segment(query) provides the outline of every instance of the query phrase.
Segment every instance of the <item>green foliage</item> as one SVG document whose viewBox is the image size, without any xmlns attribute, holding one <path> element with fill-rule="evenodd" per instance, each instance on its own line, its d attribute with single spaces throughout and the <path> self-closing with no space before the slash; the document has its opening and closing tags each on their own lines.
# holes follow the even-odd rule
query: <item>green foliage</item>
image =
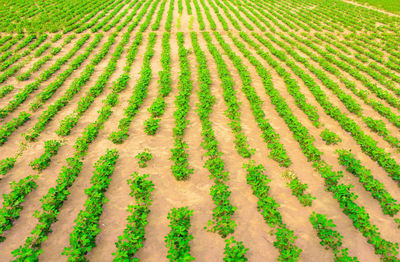
<svg viewBox="0 0 400 262">
<path fill-rule="evenodd" d="M 145 128 L 145 132 L 149 135 L 154 135 L 158 129 L 159 128 L 159 124 L 161 120 L 162 119 L 157 119 L 150 117 L 152 118 L 148 118 L 150 119 L 145 120 L 144 124 Z"/>
<path fill-rule="evenodd" d="M 218 142 L 216 139 L 210 118 L 213 106 L 215 102 L 215 98 L 211 93 L 211 77 L 204 51 L 200 47 L 196 33 L 192 32 L 191 35 L 193 49 L 198 63 L 198 72 L 200 89 L 198 93 L 199 98 L 199 102 L 197 105 L 197 112 L 200 118 L 202 129 L 202 135 L 203 141 L 201 144 L 206 152 L 204 155 L 207 159 L 204 167 L 207 168 L 210 174 L 209 177 L 214 181 L 214 185 L 210 189 L 210 194 L 215 205 L 213 212 L 213 220 L 208 221 L 208 230 L 220 234 L 223 238 L 234 232 L 236 224 L 232 217 L 236 210 L 236 208 L 230 202 L 229 198 L 231 193 L 229 188 L 224 182 L 229 180 L 229 175 L 227 171 L 225 171 L 225 163 L 221 157 L 222 153 L 218 150 Z"/>
<path fill-rule="evenodd" d="M 37 176 L 30 175 L 22 179 L 17 182 L 11 182 L 10 184 L 12 191 L 7 194 L 3 194 L 3 206 L 0 210 L 0 242 L 3 242 L 5 240 L 4 233 L 12 227 L 14 221 L 18 219 L 23 208 L 22 204 L 25 200 L 25 197 L 32 191 L 37 188 L 36 180 Z"/>
<path fill-rule="evenodd" d="M 17 129 L 29 120 L 31 115 L 30 114 L 23 111 L 15 118 L 0 127 L 0 145 L 2 145 L 7 141 L 9 136 Z"/>
<path fill-rule="evenodd" d="M 62 57 L 56 60 L 53 65 L 49 67 L 36 78 L 35 81 L 29 84 L 24 87 L 19 89 L 15 96 L 3 107 L 0 110 L 0 118 L 4 118 L 14 111 L 28 98 L 30 94 L 36 90 L 38 90 L 42 83 L 47 80 L 58 71 L 60 70 L 62 65 L 66 64 L 79 49 L 85 44 L 90 35 L 86 34 L 80 38 L 68 52 Z"/>
<path fill-rule="evenodd" d="M 128 183 L 131 189 L 130 196 L 135 198 L 135 205 L 129 205 L 127 210 L 130 214 L 127 219 L 127 226 L 122 236 L 118 236 L 118 240 L 115 244 L 118 250 L 113 255 L 115 256 L 114 261 L 118 262 L 129 261 L 139 261 L 139 259 L 134 257 L 137 251 L 142 247 L 145 240 L 145 227 L 148 223 L 147 218 L 150 211 L 150 207 L 152 203 L 151 193 L 154 189 L 154 184 L 148 179 L 149 175 L 148 174 L 140 175 L 136 172 L 128 179 Z"/>
<path fill-rule="evenodd" d="M 175 125 L 173 129 L 174 142 L 174 146 L 171 150 L 171 155 L 170 159 L 174 162 L 171 167 L 171 171 L 177 180 L 187 180 L 194 171 L 192 168 L 189 168 L 188 155 L 185 150 L 188 146 L 183 139 L 184 132 L 190 121 L 186 119 L 190 108 L 189 101 L 193 85 L 191 78 L 191 72 L 188 57 L 189 52 L 184 46 L 184 34 L 178 31 L 177 36 L 180 71 L 178 86 L 178 94 L 175 101 L 176 109 L 174 113 Z"/>
<path fill-rule="evenodd" d="M 336 226 L 331 219 L 327 219 L 326 215 L 318 214 L 314 212 L 310 215 L 309 219 L 315 230 L 317 230 L 317 234 L 321 241 L 320 242 L 321 245 L 326 247 L 332 249 L 335 257 L 335 262 L 345 262 L 358 261 L 357 257 L 352 257 L 348 256 L 348 252 L 347 248 L 342 248 L 342 241 L 343 237 L 338 231 L 334 230 Z"/>
<path fill-rule="evenodd" d="M 240 106 L 236 96 L 236 92 L 234 89 L 234 82 L 231 73 L 228 68 L 219 50 L 214 46 L 208 33 L 204 32 L 203 35 L 207 43 L 207 47 L 213 56 L 217 66 L 218 75 L 222 82 L 223 94 L 225 103 L 227 107 L 225 114 L 230 120 L 230 126 L 235 137 L 235 147 L 240 155 L 246 158 L 250 158 L 254 153 L 254 149 L 251 149 L 247 141 L 247 138 L 242 130 L 241 117 L 240 110 Z M 253 105 L 257 103 L 255 97 L 251 102 Z"/>
<path fill-rule="evenodd" d="M 90 62 L 90 64 L 86 66 L 84 70 L 78 78 L 74 80 L 64 94 L 45 110 L 40 115 L 36 124 L 26 132 L 25 137 L 26 141 L 35 141 L 40 135 L 40 134 L 57 113 L 70 102 L 77 93 L 83 88 L 95 71 L 95 66 L 99 64 L 104 58 L 115 41 L 116 34 L 112 34 L 102 48 Z M 68 134 L 70 130 L 74 125 L 74 115 L 72 114 L 67 116 L 61 121 L 62 125 L 67 122 L 70 125 L 61 128 L 55 132 L 60 135 L 64 135 Z"/>
<path fill-rule="evenodd" d="M 144 149 L 146 150 L 138 154 L 134 157 L 139 160 L 138 161 L 139 167 L 143 168 L 146 167 L 147 167 L 147 162 L 151 160 L 153 157 L 153 155 L 147 150 L 149 149 Z"/>
<path fill-rule="evenodd" d="M 396 214 L 400 211 L 400 206 L 397 202 L 385 188 L 384 184 L 378 180 L 371 174 L 371 170 L 367 169 L 362 165 L 360 160 L 356 159 L 355 155 L 350 152 L 352 151 L 342 150 L 337 150 L 339 163 L 347 168 L 345 169 L 354 175 L 354 176 L 358 177 L 361 183 L 367 191 L 371 193 L 372 197 L 379 201 L 381 207 L 384 214 L 392 216 Z"/>
<path fill-rule="evenodd" d="M 340 137 L 338 135 L 326 128 L 320 133 L 321 138 L 325 141 L 327 145 L 331 145 L 332 144 L 336 145 L 340 142 L 342 141 Z"/>
<path fill-rule="evenodd" d="M 51 157 L 57 154 L 58 151 L 61 145 L 61 142 L 56 140 L 47 140 L 49 141 L 45 141 L 44 146 L 45 152 L 39 157 L 30 162 L 30 166 L 35 170 L 41 171 L 48 167 L 50 165 Z"/>
<path fill-rule="evenodd" d="M 113 143 L 120 144 L 124 142 L 129 136 L 128 131 L 131 123 L 139 111 L 140 107 L 147 96 L 148 92 L 148 87 L 150 83 L 152 76 L 152 72 L 151 65 L 150 61 L 154 54 L 154 47 L 156 40 L 156 34 L 152 31 L 149 36 L 149 40 L 144 57 L 142 68 L 140 73 L 140 77 L 135 86 L 133 94 L 130 98 L 128 106 L 124 111 L 124 117 L 119 121 L 118 130 L 114 131 L 110 134 L 109 138 Z"/>
<path fill-rule="evenodd" d="M 107 201 L 105 193 L 111 181 L 111 177 L 117 160 L 119 156 L 117 151 L 115 150 L 107 150 L 105 155 L 101 156 L 94 166 L 95 169 L 91 178 L 91 187 L 86 189 L 85 192 L 87 199 L 84 204 L 85 208 L 79 212 L 76 220 L 74 221 L 75 225 L 73 230 L 70 235 L 69 246 L 65 247 L 62 254 L 68 256 L 68 261 L 89 261 L 84 256 L 96 246 L 96 237 L 100 231 L 99 220 L 103 210 L 103 206 Z"/>
<path fill-rule="evenodd" d="M 190 246 L 189 242 L 193 239 L 193 236 L 189 234 L 189 230 L 191 226 L 190 221 L 191 216 L 193 216 L 193 210 L 189 210 L 188 207 L 182 207 L 178 209 L 174 208 L 169 212 L 167 217 L 170 221 L 169 228 L 170 226 L 170 232 L 165 238 L 165 244 L 168 249 L 168 253 L 167 258 L 172 262 L 176 262 L 193 261 L 196 259 L 190 255 Z"/>
<path fill-rule="evenodd" d="M 298 261 L 302 250 L 296 246 L 294 242 L 297 237 L 295 236 L 293 231 L 289 230 L 287 226 L 283 223 L 281 214 L 278 209 L 279 205 L 274 198 L 269 195 L 270 186 L 267 185 L 271 182 L 264 173 L 266 169 L 260 164 L 256 165 L 254 161 L 250 161 L 248 164 L 244 164 L 243 168 L 246 170 L 247 183 L 252 187 L 253 193 L 258 199 L 257 206 L 265 221 L 270 227 L 275 229 L 272 233 L 277 237 L 273 244 L 275 247 L 279 249 L 280 254 L 277 261 Z"/>
<path fill-rule="evenodd" d="M 244 262 L 249 260 L 246 258 L 246 254 L 249 248 L 245 248 L 242 242 L 240 242 L 236 241 L 233 237 L 230 238 L 225 240 L 226 243 L 224 251 L 225 257 L 224 255 L 223 261 L 228 262 Z"/>
<path fill-rule="evenodd" d="M 287 186 L 291 189 L 292 193 L 292 195 L 296 196 L 300 202 L 303 206 L 312 206 L 312 201 L 316 199 L 317 198 L 310 196 L 312 195 L 308 193 L 306 194 L 304 193 L 308 187 L 308 185 L 301 182 L 298 177 L 294 173 L 290 171 L 286 171 L 282 176 L 289 180 L 289 182 L 287 182 Z"/>
<path fill-rule="evenodd" d="M 376 225 L 372 225 L 368 215 L 364 209 L 353 201 L 358 197 L 350 191 L 351 186 L 338 183 L 342 175 L 339 173 L 332 171 L 332 167 L 320 159 L 321 153 L 313 144 L 314 139 L 302 123 L 293 114 L 289 108 L 285 100 L 269 81 L 264 81 L 264 86 L 274 105 L 276 110 L 286 123 L 291 131 L 294 138 L 299 144 L 308 160 L 313 162 L 313 166 L 325 180 L 325 186 L 328 191 L 333 193 L 334 197 L 339 203 L 344 213 L 353 221 L 353 225 L 374 245 L 375 252 L 388 260 L 393 259 L 398 253 L 398 244 L 390 242 L 382 238 Z M 375 154 L 375 160 L 382 165 L 393 178 L 396 179 L 396 173 L 400 166 L 381 149 L 371 147 L 371 138 L 364 134 L 358 125 L 346 115 L 340 112 L 340 110 L 328 101 L 327 95 L 322 91 L 312 78 L 303 73 L 298 75 L 304 77 L 304 81 L 309 87 L 314 96 L 324 109 L 326 113 L 339 122 L 346 131 L 351 132 L 355 139 L 361 146 L 363 151 L 370 155 Z M 246 48 L 237 38 L 231 36 L 234 43 L 255 68 L 262 79 L 266 80 L 270 79 L 269 73 L 258 60 Z M 241 36 L 246 42 L 250 42 L 249 37 L 244 32 L 240 32 Z M 290 61 L 286 61 L 288 65 L 293 65 Z"/>
<path fill-rule="evenodd" d="M 15 163 L 17 159 L 16 157 L 10 157 L 12 158 L 7 158 L 0 160 L 0 175 L 3 176 L 8 172 L 6 171 L 8 171 L 13 168 Z"/>
<path fill-rule="evenodd" d="M 400 14 L 400 3 L 396 1 L 390 0 L 354 0 L 357 2 L 371 6 L 391 12 L 395 13 Z"/>
<path fill-rule="evenodd" d="M 6 85 L 0 88 L 0 98 L 3 98 L 4 97 L 11 92 L 14 88 L 14 86 L 10 85 Z"/>
</svg>

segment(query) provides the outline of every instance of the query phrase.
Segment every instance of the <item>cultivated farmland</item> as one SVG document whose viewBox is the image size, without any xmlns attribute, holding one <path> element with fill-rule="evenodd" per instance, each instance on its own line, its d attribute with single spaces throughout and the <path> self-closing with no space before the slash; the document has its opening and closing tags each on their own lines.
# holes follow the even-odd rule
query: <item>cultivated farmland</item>
<svg viewBox="0 0 400 262">
<path fill-rule="evenodd" d="M 391 5 L 385 5 L 385 11 L 342 0 L 68 0 L 0 1 L 0 261 L 250 261 L 399 261 L 400 221 L 400 17 L 391 13 Z"/>
</svg>

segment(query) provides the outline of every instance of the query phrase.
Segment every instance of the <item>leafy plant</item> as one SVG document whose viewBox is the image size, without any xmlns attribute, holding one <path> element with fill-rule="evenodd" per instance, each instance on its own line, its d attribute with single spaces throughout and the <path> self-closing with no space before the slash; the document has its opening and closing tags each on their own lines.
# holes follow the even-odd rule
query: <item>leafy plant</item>
<svg viewBox="0 0 400 262">
<path fill-rule="evenodd" d="M 248 249 L 244 247 L 243 243 L 241 242 L 236 241 L 233 237 L 230 238 L 225 240 L 226 244 L 224 251 L 225 257 L 224 255 L 223 261 L 228 262 L 244 262 L 249 260 L 246 258 L 246 254 L 248 250 Z"/>
<path fill-rule="evenodd" d="M 152 203 L 151 193 L 154 189 L 154 183 L 148 179 L 149 175 L 148 174 L 140 175 L 136 172 L 127 180 L 131 190 L 130 196 L 135 198 L 136 205 L 128 205 L 127 210 L 130 214 L 127 219 L 127 226 L 124 231 L 122 236 L 118 236 L 118 240 L 115 244 L 118 250 L 113 255 L 115 256 L 114 261 L 119 262 L 128 261 L 138 261 L 140 260 L 134 257 L 137 251 L 142 247 L 145 240 L 145 227 L 148 223 L 147 218 L 150 211 L 150 207 Z"/>
<path fill-rule="evenodd" d="M 45 141 L 44 145 L 45 151 L 40 157 L 30 162 L 30 167 L 31 165 L 32 169 L 41 171 L 46 168 L 50 165 L 51 157 L 57 154 L 58 151 L 61 145 L 62 145 L 60 141 L 54 140 L 47 140 L 49 141 Z"/>
<path fill-rule="evenodd" d="M 182 207 L 178 209 L 174 208 L 169 212 L 167 217 L 170 221 L 169 227 L 171 229 L 169 234 L 165 238 L 165 244 L 168 249 L 168 253 L 167 257 L 171 262 L 176 261 L 193 261 L 196 259 L 190 255 L 190 246 L 189 242 L 193 239 L 193 236 L 189 234 L 189 230 L 191 226 L 190 221 L 190 217 L 193 216 L 193 210 L 189 210 L 188 207 Z"/>
<path fill-rule="evenodd" d="M 0 98 L 3 98 L 4 97 L 11 92 L 14 88 L 14 86 L 10 85 L 6 85 L 0 88 Z"/>
<path fill-rule="evenodd" d="M 150 118 L 146 120 L 145 120 L 144 124 L 145 128 L 145 132 L 149 135 L 154 135 L 158 129 L 159 128 L 159 124 L 161 120 L 162 119 L 156 118 Z"/>
<path fill-rule="evenodd" d="M 105 154 L 95 163 L 94 167 L 95 169 L 91 178 L 91 187 L 85 190 L 85 194 L 87 195 L 87 199 L 85 202 L 85 208 L 80 211 L 75 222 L 74 229 L 70 235 L 69 246 L 65 247 L 62 254 L 68 256 L 68 261 L 87 260 L 83 257 L 96 246 L 95 240 L 100 230 L 99 220 L 102 213 L 103 206 L 107 201 L 105 193 L 111 181 L 111 177 L 118 157 L 118 152 L 115 150 L 107 150 Z"/>
<path fill-rule="evenodd" d="M 139 167 L 143 168 L 146 167 L 147 167 L 147 162 L 151 160 L 153 157 L 153 155 L 147 150 L 149 149 L 144 149 L 146 150 L 138 154 L 134 157 L 139 160 L 138 161 Z"/>
<path fill-rule="evenodd" d="M 333 229 L 337 226 L 333 223 L 332 219 L 326 219 L 326 215 L 318 214 L 314 212 L 310 215 L 309 219 L 314 228 L 317 230 L 317 236 L 321 239 L 320 244 L 328 248 L 332 249 L 335 257 L 335 261 L 344 261 L 342 262 L 358 261 L 357 257 L 352 257 L 348 256 L 348 252 L 346 248 L 342 248 L 342 240 L 343 236 L 337 231 Z"/>
<path fill-rule="evenodd" d="M 18 219 L 20 215 L 20 213 L 23 208 L 22 204 L 25 200 L 25 197 L 32 191 L 37 188 L 36 180 L 37 176 L 30 175 L 16 182 L 15 181 L 10 184 L 12 191 L 7 194 L 3 194 L 3 206 L 0 210 L 0 242 L 4 242 L 5 238 L 3 234 L 12 227 L 14 221 Z"/>
<path fill-rule="evenodd" d="M 323 140 L 326 141 L 326 144 L 329 145 L 333 144 L 336 145 L 340 142 L 342 141 L 340 137 L 336 134 L 328 129 L 324 129 L 321 133 L 320 135 Z"/>
<path fill-rule="evenodd" d="M 312 204 L 312 200 L 314 200 L 317 198 L 310 196 L 312 195 L 308 193 L 306 194 L 304 193 L 308 186 L 307 184 L 302 183 L 296 175 L 296 174 L 289 170 L 283 173 L 283 177 L 289 180 L 289 182 L 287 182 L 287 186 L 292 190 L 292 195 L 296 196 L 300 202 L 303 206 L 311 206 Z"/>
</svg>

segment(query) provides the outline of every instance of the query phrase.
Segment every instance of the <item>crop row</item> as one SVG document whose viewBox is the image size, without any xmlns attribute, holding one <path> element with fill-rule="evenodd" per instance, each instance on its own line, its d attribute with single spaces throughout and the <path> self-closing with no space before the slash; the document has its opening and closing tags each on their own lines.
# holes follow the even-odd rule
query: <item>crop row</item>
<svg viewBox="0 0 400 262">
<path fill-rule="evenodd" d="M 39 88 L 41 84 L 48 79 L 59 70 L 60 70 L 62 65 L 63 65 L 85 44 L 89 37 L 89 35 L 85 35 L 77 41 L 72 49 L 65 55 L 61 58 L 57 59 L 57 61 L 39 76 L 34 82 L 27 85 L 23 88 L 19 90 L 19 92 L 15 95 L 13 99 L 8 102 L 7 105 L 0 109 L 0 118 L 5 118 L 9 114 L 17 109 L 28 97 L 31 93 Z"/>
<path fill-rule="evenodd" d="M 198 42 L 197 34 L 193 32 L 191 34 L 192 44 L 198 65 L 199 93 L 198 91 L 199 101 L 197 105 L 197 110 L 202 126 L 202 133 L 203 141 L 201 144 L 206 151 L 204 155 L 207 159 L 204 166 L 210 173 L 209 178 L 214 181 L 214 185 L 211 186 L 210 190 L 210 194 L 215 205 L 213 212 L 213 220 L 208 222 L 209 228 L 212 232 L 216 232 L 224 238 L 235 231 L 236 223 L 232 218 L 237 208 L 232 205 L 229 199 L 231 192 L 226 182 L 229 181 L 229 174 L 225 169 L 225 164 L 222 158 L 222 153 L 218 148 L 218 142 L 215 135 L 210 118 L 216 99 L 211 93 L 211 80 L 210 73 L 205 55 L 201 49 Z"/>
<path fill-rule="evenodd" d="M 149 35 L 149 39 L 144 56 L 143 61 L 142 68 L 140 73 L 140 77 L 135 85 L 133 93 L 128 102 L 128 106 L 124 110 L 124 117 L 119 121 L 118 130 L 114 131 L 110 134 L 109 139 L 114 143 L 120 144 L 129 137 L 128 133 L 130 125 L 136 115 L 139 111 L 142 104 L 147 95 L 148 91 L 148 87 L 150 83 L 152 76 L 151 63 L 151 59 L 154 54 L 154 47 L 156 40 L 156 35 L 153 31 Z"/>
<path fill-rule="evenodd" d="M 233 80 L 232 75 L 228 69 L 227 65 L 224 60 L 218 49 L 212 44 L 211 39 L 209 35 L 205 33 L 202 35 L 206 38 L 207 46 L 214 59 L 216 64 L 219 77 L 221 81 L 221 86 L 223 90 L 223 95 L 225 103 L 227 107 L 225 114 L 230 120 L 229 124 L 235 137 L 234 143 L 238 153 L 243 157 L 247 158 L 251 157 L 254 153 L 254 149 L 251 149 L 248 143 L 245 135 L 242 130 L 241 119 L 241 115 L 240 110 L 239 103 L 236 96 L 237 91 L 234 88 L 235 84 Z"/>
<path fill-rule="evenodd" d="M 19 218 L 22 208 L 22 204 L 25 200 L 25 196 L 35 189 L 36 189 L 37 185 L 35 181 L 37 177 L 30 175 L 22 179 L 17 182 L 10 182 L 11 192 L 7 194 L 3 194 L 3 205 L 0 211 L 0 242 L 3 242 L 5 240 L 4 233 L 12 227 L 14 221 Z"/>
<path fill-rule="evenodd" d="M 193 256 L 190 255 L 190 247 L 189 243 L 194 237 L 188 233 L 191 226 L 190 222 L 190 218 L 193 214 L 193 210 L 189 210 L 188 207 L 182 207 L 180 208 L 173 208 L 170 212 L 167 217 L 170 221 L 169 228 L 170 226 L 170 232 L 165 238 L 166 247 L 169 249 L 167 257 L 171 262 L 178 261 L 191 261 L 195 260 Z"/>
<path fill-rule="evenodd" d="M 321 153 L 313 144 L 314 139 L 309 133 L 302 123 L 296 118 L 288 107 L 286 102 L 275 88 L 271 85 L 264 84 L 265 89 L 277 111 L 286 123 L 291 131 L 293 136 L 303 150 L 303 152 L 309 161 L 313 162 L 313 166 L 325 180 L 325 186 L 328 191 L 333 193 L 334 198 L 339 202 L 344 214 L 345 214 L 353 221 L 353 225 L 363 234 L 374 247 L 376 253 L 381 255 L 385 259 L 393 259 L 398 253 L 398 244 L 390 242 L 382 238 L 376 226 L 372 225 L 368 214 L 365 209 L 354 202 L 357 197 L 354 193 L 350 192 L 351 186 L 338 183 L 342 175 L 333 171 L 331 166 L 322 160 L 320 160 Z M 235 44 L 242 53 L 256 69 L 262 79 L 268 79 L 268 73 L 262 65 L 244 46 L 237 38 L 232 37 Z M 303 129 L 303 133 L 298 131 Z M 314 152 L 309 154 L 306 152 Z"/>
<path fill-rule="evenodd" d="M 258 125 L 262 132 L 262 137 L 267 144 L 267 146 L 271 151 L 269 157 L 279 163 L 279 165 L 285 167 L 289 167 L 292 162 L 287 154 L 286 150 L 280 142 L 280 138 L 278 134 L 269 123 L 264 112 L 262 108 L 262 101 L 252 85 L 252 81 L 249 72 L 240 60 L 224 41 L 222 37 L 218 32 L 213 32 L 216 38 L 221 46 L 226 52 L 227 56 L 231 59 L 239 74 L 242 81 L 242 90 L 250 104 L 253 115 Z M 273 85 L 270 77 L 262 80 L 267 81 L 269 85 Z"/>
<path fill-rule="evenodd" d="M 171 160 L 174 162 L 170 169 L 177 180 L 186 180 L 195 171 L 191 168 L 189 168 L 188 155 L 185 150 L 188 147 L 183 138 L 185 130 L 189 123 L 187 119 L 187 115 L 190 108 L 189 101 L 193 85 L 191 78 L 191 73 L 188 56 L 188 51 L 184 46 L 184 34 L 178 31 L 177 36 L 180 71 L 178 86 L 178 94 L 175 98 L 175 113 L 174 111 L 175 127 L 173 128 L 174 148 L 171 149 Z"/>
<path fill-rule="evenodd" d="M 314 213 L 308 218 L 316 230 L 318 236 L 321 240 L 320 244 L 325 247 L 332 249 L 334 253 L 335 261 L 345 261 L 349 262 L 353 261 L 355 262 L 359 260 L 355 257 L 348 256 L 348 248 L 342 248 L 342 240 L 343 236 L 337 231 L 332 228 L 336 227 L 336 226 L 331 219 L 327 219 L 325 215 Z"/>
<path fill-rule="evenodd" d="M 118 241 L 115 243 L 117 250 L 113 255 L 115 256 L 114 260 L 115 262 L 130 261 L 139 261 L 139 259 L 133 257 L 142 246 L 145 239 L 145 227 L 148 223 L 147 218 L 150 212 L 150 207 L 152 203 L 151 194 L 154 189 L 154 185 L 152 181 L 148 179 L 150 175 L 139 175 L 136 171 L 128 181 L 131 191 L 130 196 L 135 198 L 135 205 L 129 205 L 127 209 L 129 215 L 127 218 L 127 225 L 122 235 L 118 237 Z"/>
<path fill-rule="evenodd" d="M 69 103 L 72 99 L 82 88 L 89 81 L 95 70 L 95 66 L 99 64 L 104 58 L 115 41 L 116 34 L 112 34 L 99 52 L 95 56 L 85 68 L 79 77 L 74 80 L 61 97 L 57 99 L 57 101 L 47 107 L 47 109 L 41 113 L 35 125 L 26 132 L 24 137 L 28 141 L 35 141 L 39 137 L 40 133 L 44 130 L 47 125 L 58 112 Z"/>
<path fill-rule="evenodd" d="M 162 48 L 161 61 L 162 71 L 159 72 L 159 81 L 158 79 L 159 88 L 157 97 L 154 99 L 151 105 L 148 110 L 152 116 L 143 122 L 145 127 L 145 132 L 150 135 L 154 135 L 157 131 L 161 120 L 160 118 L 164 113 L 167 105 L 165 101 L 165 97 L 167 97 L 171 91 L 171 73 L 170 42 L 170 33 L 164 32 L 162 40 Z"/>
<path fill-rule="evenodd" d="M 111 177 L 113 173 L 114 167 L 119 156 L 117 151 L 115 150 L 107 150 L 104 156 L 103 156 L 95 163 L 94 168 L 93 175 L 90 180 L 91 184 L 91 187 L 86 189 L 85 192 L 87 199 L 84 205 L 85 209 L 81 210 L 78 215 L 76 220 L 74 221 L 75 225 L 73 230 L 70 235 L 69 246 L 65 247 L 62 254 L 68 256 L 68 261 L 88 261 L 83 257 L 97 245 L 95 243 L 96 237 L 100 231 L 99 224 L 99 220 L 102 213 L 104 203 L 108 202 L 105 193 L 111 181 Z"/>
</svg>

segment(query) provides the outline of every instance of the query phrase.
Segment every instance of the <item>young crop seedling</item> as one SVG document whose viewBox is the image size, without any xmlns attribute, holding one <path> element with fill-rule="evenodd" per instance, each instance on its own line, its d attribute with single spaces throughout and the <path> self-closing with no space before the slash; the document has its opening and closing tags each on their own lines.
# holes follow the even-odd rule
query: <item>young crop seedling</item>
<svg viewBox="0 0 400 262">
<path fill-rule="evenodd" d="M 139 153 L 134 157 L 137 159 L 138 159 L 138 163 L 140 168 L 144 168 L 148 166 L 147 163 L 149 161 L 153 158 L 153 156 L 149 151 L 148 149 L 145 149 L 143 152 Z"/>
<path fill-rule="evenodd" d="M 320 135 L 322 139 L 326 142 L 327 145 L 332 145 L 330 144 L 336 145 L 340 142 L 342 141 L 340 137 L 335 133 L 331 131 L 328 129 L 324 129 L 321 133 Z"/>
<path fill-rule="evenodd" d="M 292 191 L 292 195 L 296 196 L 300 202 L 303 206 L 310 206 L 312 205 L 312 201 L 316 199 L 317 198 L 310 196 L 312 195 L 308 193 L 306 194 L 304 193 L 305 191 L 308 187 L 308 185 L 301 182 L 294 172 L 288 170 L 281 175 L 288 180 L 287 185 L 291 190 Z"/>
<path fill-rule="evenodd" d="M 154 135 L 157 131 L 159 127 L 159 124 L 161 120 L 160 118 L 152 118 L 152 117 L 144 121 L 145 128 L 145 132 L 149 135 Z"/>
</svg>

